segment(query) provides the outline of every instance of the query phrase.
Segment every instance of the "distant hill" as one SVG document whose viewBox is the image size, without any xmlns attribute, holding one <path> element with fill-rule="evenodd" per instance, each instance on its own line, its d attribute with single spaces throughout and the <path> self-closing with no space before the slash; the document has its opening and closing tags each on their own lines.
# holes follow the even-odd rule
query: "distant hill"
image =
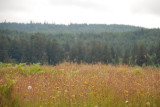
<svg viewBox="0 0 160 107">
<path fill-rule="evenodd" d="M 4 29 L 15 30 L 20 31 L 33 33 L 37 32 L 50 33 L 79 33 L 84 32 L 82 33 L 90 32 L 94 33 L 98 32 L 96 33 L 105 32 L 119 32 L 134 31 L 140 29 L 141 29 L 141 27 L 126 25 L 121 25 L 113 24 L 109 25 L 103 24 L 69 24 L 71 25 L 49 24 L 33 23 L 23 24 L 25 23 L 10 23 L 2 22 L 4 23 L 0 23 L 0 29 Z"/>
<path fill-rule="evenodd" d="M 83 25 L 74 24 L 66 26 L 66 25 L 34 24 L 19 24 L 1 23 L 0 34 L 0 62 L 11 62 L 18 63 L 22 62 L 33 63 L 42 63 L 55 64 L 60 63 L 64 61 L 75 62 L 75 61 L 79 63 L 83 62 L 88 63 L 94 63 L 101 62 L 107 64 L 122 64 L 141 65 L 139 66 L 146 65 L 151 65 L 160 66 L 160 29 L 148 29 L 131 26 L 119 25 L 91 25 L 81 24 Z M 126 31 L 131 30 L 133 31 Z"/>
</svg>

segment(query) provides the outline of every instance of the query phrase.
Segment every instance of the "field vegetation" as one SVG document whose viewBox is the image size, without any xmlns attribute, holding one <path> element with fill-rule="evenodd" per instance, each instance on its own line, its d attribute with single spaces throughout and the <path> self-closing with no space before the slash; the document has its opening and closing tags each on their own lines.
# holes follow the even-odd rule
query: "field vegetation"
<svg viewBox="0 0 160 107">
<path fill-rule="evenodd" d="M 67 25 L 59 24 L 50 24 L 46 22 L 42 23 L 35 23 L 31 21 L 30 23 L 6 22 L 0 22 L 0 107 L 160 107 L 160 28 L 146 28 L 134 26 L 113 24 L 109 25 L 103 24 L 76 24 L 71 23 Z"/>
<path fill-rule="evenodd" d="M 55 66 L 35 64 L 27 65 L 24 63 L 16 64 L 12 64 L 0 63 L 0 107 L 160 107 L 160 67 L 151 67 L 147 66 L 145 67 L 122 65 L 109 65 L 98 63 L 94 64 L 90 64 L 80 63 L 81 64 L 64 62 Z"/>
</svg>

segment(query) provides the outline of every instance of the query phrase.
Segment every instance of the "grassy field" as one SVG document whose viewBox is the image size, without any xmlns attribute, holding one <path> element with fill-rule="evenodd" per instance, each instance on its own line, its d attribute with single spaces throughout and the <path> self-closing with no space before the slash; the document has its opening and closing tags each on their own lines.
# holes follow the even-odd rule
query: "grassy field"
<svg viewBox="0 0 160 107">
<path fill-rule="evenodd" d="M 84 64 L 68 63 L 64 62 L 64 63 L 54 66 L 42 65 L 37 64 L 27 65 L 23 63 L 17 65 L 0 63 L 0 107 L 160 107 L 160 68 L 152 67 L 143 67 L 134 66 L 134 67 L 123 65 L 119 65 L 115 66 L 111 65 L 105 65 L 100 63 L 96 64 Z"/>
</svg>

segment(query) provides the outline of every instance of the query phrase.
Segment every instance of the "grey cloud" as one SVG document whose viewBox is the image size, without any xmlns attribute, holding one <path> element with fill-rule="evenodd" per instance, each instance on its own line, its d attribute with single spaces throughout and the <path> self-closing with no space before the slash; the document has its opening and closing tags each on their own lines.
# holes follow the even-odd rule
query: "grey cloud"
<svg viewBox="0 0 160 107">
<path fill-rule="evenodd" d="M 17 11 L 15 12 L 19 11 L 17 12 L 22 11 L 23 12 L 29 10 L 30 8 L 33 4 L 31 0 L 0 0 L 0 11 L 3 12 L 3 11 L 6 12 L 14 12 Z"/>
<path fill-rule="evenodd" d="M 81 8 L 94 9 L 98 10 L 98 9 L 102 10 L 104 8 L 103 6 L 92 1 L 84 0 L 0 0 L 0 12 L 27 12 L 32 11 L 33 7 L 36 7 L 38 3 L 42 2 L 43 1 L 48 2 L 49 4 L 49 6 L 76 6 Z"/>
<path fill-rule="evenodd" d="M 140 0 L 136 2 L 135 3 L 132 8 L 132 12 L 136 13 L 149 14 L 159 15 L 160 17 L 160 0 L 141 0 L 140 2 Z"/>
</svg>

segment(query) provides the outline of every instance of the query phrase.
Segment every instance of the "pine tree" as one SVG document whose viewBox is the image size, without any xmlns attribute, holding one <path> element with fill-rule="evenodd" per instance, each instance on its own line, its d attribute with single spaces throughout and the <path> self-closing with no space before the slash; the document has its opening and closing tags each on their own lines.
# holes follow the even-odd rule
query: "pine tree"
<svg viewBox="0 0 160 107">
<path fill-rule="evenodd" d="M 146 56 L 146 49 L 144 45 L 142 44 L 141 44 L 138 50 L 137 63 L 138 65 L 142 66 L 142 65 L 147 63 Z"/>
<path fill-rule="evenodd" d="M 123 57 L 123 63 L 125 64 L 129 64 L 129 51 L 130 50 L 126 49 Z"/>
</svg>

